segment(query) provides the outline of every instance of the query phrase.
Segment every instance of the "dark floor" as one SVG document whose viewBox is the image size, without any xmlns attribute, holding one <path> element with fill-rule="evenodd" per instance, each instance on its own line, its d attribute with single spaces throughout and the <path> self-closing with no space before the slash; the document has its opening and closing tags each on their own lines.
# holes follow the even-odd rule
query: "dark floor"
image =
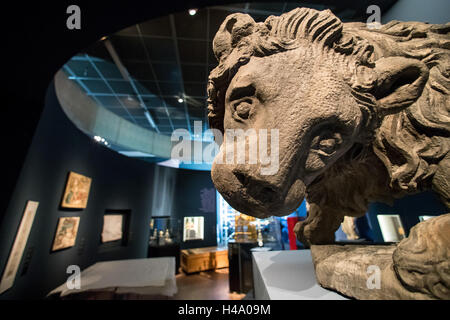
<svg viewBox="0 0 450 320">
<path fill-rule="evenodd" d="M 240 300 L 244 298 L 246 294 L 229 293 L 229 287 L 228 268 L 223 268 L 210 271 L 202 272 L 191 274 L 186 274 L 182 272 L 176 276 L 176 280 L 178 292 L 172 299 L 177 300 Z"/>
</svg>

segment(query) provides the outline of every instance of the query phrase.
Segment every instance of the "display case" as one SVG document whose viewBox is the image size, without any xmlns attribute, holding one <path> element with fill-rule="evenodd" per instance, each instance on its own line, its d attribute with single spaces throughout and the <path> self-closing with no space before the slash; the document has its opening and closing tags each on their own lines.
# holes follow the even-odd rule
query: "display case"
<svg viewBox="0 0 450 320">
<path fill-rule="evenodd" d="M 270 250 L 282 250 L 283 246 L 281 236 L 281 219 L 278 217 L 272 217 L 265 219 L 257 219 L 256 223 L 257 227 L 257 241 L 259 247 L 267 247 L 272 249 Z"/>
<path fill-rule="evenodd" d="M 150 232 L 149 245 L 156 246 L 162 246 L 166 245 L 180 242 L 180 225 L 179 221 L 169 216 L 159 216 L 151 218 L 149 228 L 150 226 Z"/>
<path fill-rule="evenodd" d="M 157 257 L 168 257 L 173 256 L 176 260 L 176 273 L 179 273 L 180 261 L 180 222 L 177 220 L 168 216 L 160 216 L 156 217 L 152 217 L 149 225 L 150 229 L 150 233 L 148 249 L 148 258 Z"/>
<path fill-rule="evenodd" d="M 259 247 L 269 247 L 274 250 L 281 250 L 282 246 L 280 220 L 276 217 L 272 217 L 264 219 L 258 219 L 238 212 L 235 216 L 235 220 L 234 233 L 232 233 L 229 239 L 236 242 L 256 242 Z"/>
<path fill-rule="evenodd" d="M 228 243 L 229 276 L 229 292 L 246 293 L 250 292 L 253 288 L 252 256 L 252 249 L 259 246 L 258 245 L 257 241 L 240 241 L 230 240 Z"/>
<path fill-rule="evenodd" d="M 258 219 L 238 212 L 235 217 L 235 230 L 228 242 L 229 278 L 229 288 L 230 292 L 246 293 L 250 292 L 253 288 L 252 259 L 252 252 L 259 251 L 282 250 L 280 219 L 276 217 L 272 217 L 265 219 Z"/>
</svg>

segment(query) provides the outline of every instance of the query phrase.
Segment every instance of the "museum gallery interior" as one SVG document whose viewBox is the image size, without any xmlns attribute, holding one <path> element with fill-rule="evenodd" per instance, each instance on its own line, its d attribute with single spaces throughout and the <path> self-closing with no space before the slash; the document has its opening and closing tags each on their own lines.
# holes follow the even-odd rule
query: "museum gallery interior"
<svg viewBox="0 0 450 320">
<path fill-rule="evenodd" d="M 81 5 L 68 6 L 61 14 L 64 34 L 75 35 L 73 46 L 61 37 L 65 50 L 52 65 L 42 98 L 42 106 L 29 113 L 27 135 L 18 133 L 14 163 L 9 171 L 0 218 L 0 299 L 95 300 L 340 300 L 352 299 L 411 300 L 450 300 L 450 2 L 443 0 L 316 1 L 266 2 L 198 1 L 196 8 L 179 5 L 163 10 L 128 10 L 122 17 L 105 18 L 103 29 L 93 23 L 89 32 L 82 29 L 92 21 Z M 18 121 L 27 113 L 15 106 L 4 119 Z"/>
</svg>

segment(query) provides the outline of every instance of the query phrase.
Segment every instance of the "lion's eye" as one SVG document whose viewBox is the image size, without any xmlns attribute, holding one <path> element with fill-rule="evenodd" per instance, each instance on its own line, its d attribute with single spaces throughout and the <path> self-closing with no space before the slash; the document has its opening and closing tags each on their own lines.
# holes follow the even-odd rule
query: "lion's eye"
<svg viewBox="0 0 450 320">
<path fill-rule="evenodd" d="M 336 140 L 332 138 L 333 139 L 329 139 L 321 140 L 319 144 L 319 148 L 323 151 L 327 153 L 331 153 L 334 151 L 336 143 Z"/>
<path fill-rule="evenodd" d="M 251 108 L 252 107 L 250 103 L 246 101 L 245 101 L 238 103 L 235 107 L 235 111 L 236 115 L 243 119 L 248 119 Z"/>
<path fill-rule="evenodd" d="M 333 133 L 327 132 L 323 134 L 314 138 L 312 142 L 312 148 L 316 150 L 320 154 L 324 156 L 329 156 L 333 154 L 342 143 L 342 137 L 340 133 Z"/>
<path fill-rule="evenodd" d="M 252 113 L 252 109 L 254 106 L 256 89 L 254 85 L 252 83 L 241 86 L 236 86 L 232 88 L 228 98 L 229 104 L 230 102 L 232 114 L 235 120 L 239 121 L 246 120 L 250 117 Z"/>
</svg>

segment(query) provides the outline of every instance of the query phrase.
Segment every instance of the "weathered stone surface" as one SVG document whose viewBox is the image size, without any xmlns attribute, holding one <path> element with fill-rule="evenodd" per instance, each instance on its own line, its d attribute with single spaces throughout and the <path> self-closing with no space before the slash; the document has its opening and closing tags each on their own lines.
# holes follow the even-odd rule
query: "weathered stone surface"
<svg viewBox="0 0 450 320">
<path fill-rule="evenodd" d="M 434 298 L 441 299 L 450 299 L 450 214 L 446 214 L 420 223 L 411 229 L 409 237 L 401 241 L 393 254 L 393 261 L 394 269 L 398 277 L 406 288 L 411 291 L 420 292 Z"/>
<path fill-rule="evenodd" d="M 307 244 L 329 244 L 334 242 L 334 233 L 345 216 L 356 217 L 364 215 L 370 201 L 390 202 L 405 195 L 431 189 L 438 193 L 445 205 L 450 208 L 450 114 L 449 109 L 450 73 L 450 25 L 433 25 L 417 22 L 391 22 L 378 29 L 368 29 L 364 23 L 343 23 L 329 11 L 299 8 L 278 17 L 272 16 L 262 23 L 257 23 L 247 14 L 233 14 L 227 17 L 219 29 L 213 41 L 213 50 L 220 64 L 210 73 L 208 88 L 208 103 L 210 126 L 223 132 L 230 129 L 278 130 L 278 141 L 267 138 L 270 151 L 277 150 L 279 167 L 273 174 L 263 174 L 260 169 L 268 165 L 262 161 L 238 163 L 234 154 L 231 163 L 223 161 L 235 147 L 238 152 L 260 143 L 261 139 L 252 140 L 250 135 L 240 140 L 225 136 L 221 149 L 212 166 L 212 179 L 218 190 L 229 204 L 239 211 L 259 218 L 292 213 L 306 197 L 310 206 L 307 219 L 298 223 L 295 229 L 298 239 Z"/>
<path fill-rule="evenodd" d="M 311 250 L 318 282 L 324 287 L 329 288 L 358 299 L 450 299 L 450 213 L 420 223 L 411 229 L 411 235 L 396 245 L 385 246 L 373 245 L 312 245 Z M 380 288 L 375 288 L 366 282 L 372 283 L 372 278 L 368 278 L 375 273 L 369 266 L 376 266 L 380 271 Z"/>
<path fill-rule="evenodd" d="M 397 246 L 340 245 L 311 245 L 311 251 L 315 267 L 316 277 L 319 284 L 323 287 L 337 291 L 347 296 L 359 299 L 394 299 L 405 298 L 404 295 L 399 296 L 395 289 L 400 288 L 406 292 L 396 277 L 392 267 L 392 254 Z M 379 267 L 380 271 L 380 289 L 375 288 L 370 289 L 367 284 L 369 278 L 374 272 L 367 268 L 372 265 Z M 415 298 L 411 294 L 409 298 Z"/>
</svg>

